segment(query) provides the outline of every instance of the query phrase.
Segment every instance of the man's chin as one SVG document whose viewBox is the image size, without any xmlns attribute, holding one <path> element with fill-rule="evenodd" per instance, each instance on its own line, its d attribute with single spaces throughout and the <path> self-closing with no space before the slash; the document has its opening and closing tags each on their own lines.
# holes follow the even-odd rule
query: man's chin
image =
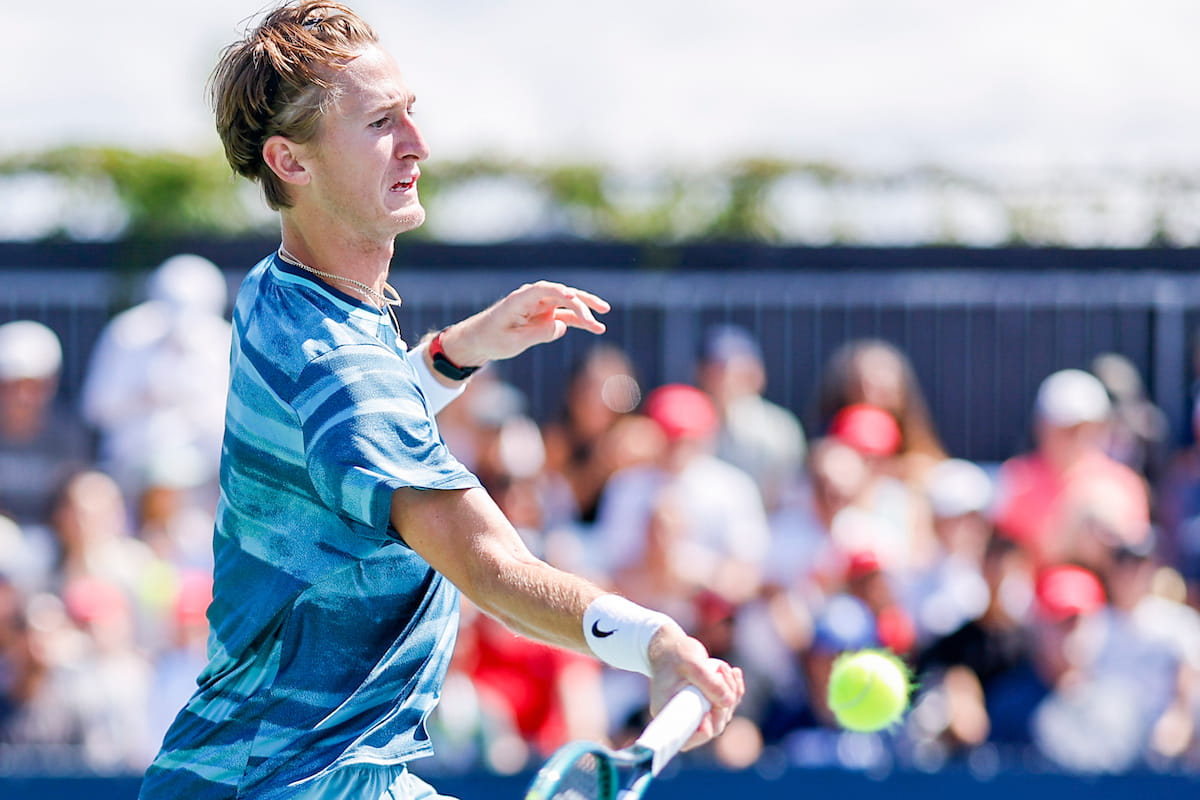
<svg viewBox="0 0 1200 800">
<path fill-rule="evenodd" d="M 426 216 L 426 212 L 422 206 L 418 205 L 412 208 L 407 208 L 397 213 L 396 218 L 397 225 L 396 236 L 420 227 L 424 223 Z"/>
</svg>

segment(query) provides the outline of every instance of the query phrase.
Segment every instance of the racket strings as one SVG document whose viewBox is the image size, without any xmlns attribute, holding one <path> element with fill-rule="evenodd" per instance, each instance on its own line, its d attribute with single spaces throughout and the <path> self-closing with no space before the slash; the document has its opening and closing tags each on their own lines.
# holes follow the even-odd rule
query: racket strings
<svg viewBox="0 0 1200 800">
<path fill-rule="evenodd" d="M 584 753 L 562 772 L 550 794 L 546 795 L 546 800 L 611 800 L 616 797 L 616 777 L 615 770 L 609 761 L 594 753 Z"/>
</svg>

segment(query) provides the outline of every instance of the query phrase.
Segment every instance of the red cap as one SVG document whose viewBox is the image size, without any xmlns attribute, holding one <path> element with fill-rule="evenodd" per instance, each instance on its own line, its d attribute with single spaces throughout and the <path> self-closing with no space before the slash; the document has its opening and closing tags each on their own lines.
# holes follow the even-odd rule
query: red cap
<svg viewBox="0 0 1200 800">
<path fill-rule="evenodd" d="M 843 408 L 834 416 L 829 429 L 830 435 L 862 453 L 875 456 L 886 456 L 896 454 L 901 442 L 901 432 L 898 424 L 893 416 L 883 409 L 867 404 L 853 404 Z"/>
<path fill-rule="evenodd" d="M 870 550 L 856 550 L 849 554 L 847 560 L 847 578 L 855 579 L 881 572 L 881 563 L 876 553 Z"/>
<path fill-rule="evenodd" d="M 1092 612 L 1103 606 L 1106 601 L 1105 591 L 1098 577 L 1087 569 L 1072 565 L 1061 565 L 1048 568 L 1039 576 L 1036 586 L 1036 596 L 1041 613 L 1052 621 L 1063 621 L 1075 616 Z"/>
<path fill-rule="evenodd" d="M 645 414 L 659 425 L 669 440 L 684 438 L 705 438 L 716 432 L 719 422 L 716 411 L 709 397 L 702 390 L 683 384 L 667 384 L 656 389 L 647 396 L 644 408 Z"/>
</svg>

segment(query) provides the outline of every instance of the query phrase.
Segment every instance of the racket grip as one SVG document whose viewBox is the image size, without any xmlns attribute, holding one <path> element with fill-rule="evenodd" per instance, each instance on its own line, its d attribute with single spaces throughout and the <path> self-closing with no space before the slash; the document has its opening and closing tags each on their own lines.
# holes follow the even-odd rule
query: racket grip
<svg viewBox="0 0 1200 800">
<path fill-rule="evenodd" d="M 696 730 L 711 707 L 710 701 L 695 686 L 688 686 L 672 697 L 648 725 L 636 741 L 638 745 L 648 748 L 653 754 L 651 770 L 653 775 L 658 775 L 661 770 L 678 752 Z"/>
</svg>

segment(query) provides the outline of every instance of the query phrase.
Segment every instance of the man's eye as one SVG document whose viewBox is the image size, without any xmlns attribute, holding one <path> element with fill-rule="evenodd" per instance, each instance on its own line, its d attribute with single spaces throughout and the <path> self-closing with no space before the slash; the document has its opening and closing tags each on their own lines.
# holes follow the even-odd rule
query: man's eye
<svg viewBox="0 0 1200 800">
<path fill-rule="evenodd" d="M 370 123 L 370 127 L 377 129 L 381 129 L 386 126 L 389 121 L 389 117 L 385 117 Z"/>
</svg>

